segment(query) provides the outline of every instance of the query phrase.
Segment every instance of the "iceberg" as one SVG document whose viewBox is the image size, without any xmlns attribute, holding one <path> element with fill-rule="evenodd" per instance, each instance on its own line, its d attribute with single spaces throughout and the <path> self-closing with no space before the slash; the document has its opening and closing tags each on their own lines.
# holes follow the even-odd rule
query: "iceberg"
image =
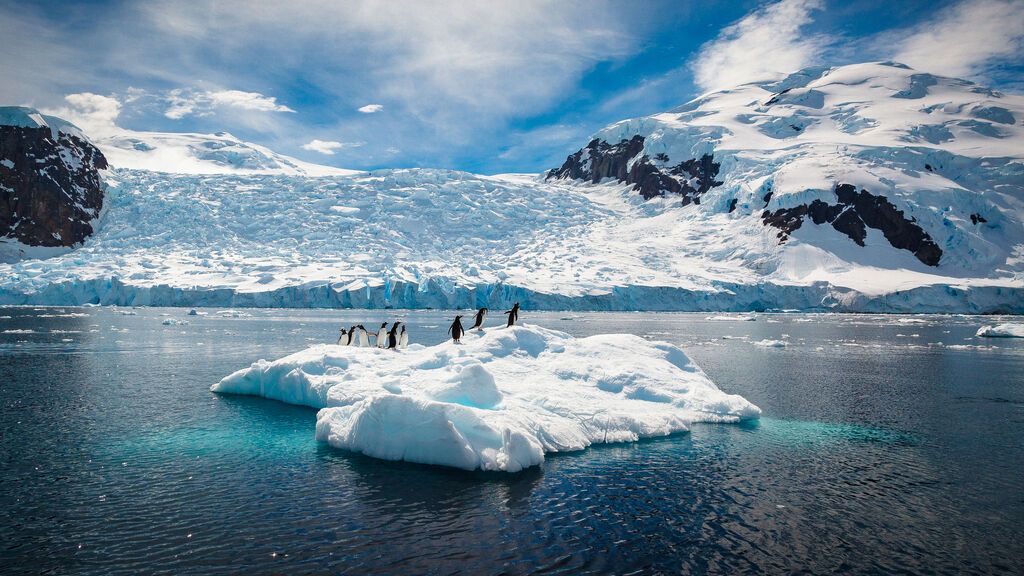
<svg viewBox="0 0 1024 576">
<path fill-rule="evenodd" d="M 992 326 L 984 326 L 979 329 L 976 334 L 977 337 L 991 337 L 1014 338 L 1024 338 L 1024 324 L 1016 323 L 1005 323 Z"/>
<path fill-rule="evenodd" d="M 545 453 L 581 450 L 595 443 L 624 442 L 682 432 L 693 422 L 731 423 L 758 418 L 762 410 L 742 397 L 721 391 L 682 350 L 667 343 L 647 341 L 635 335 L 613 334 L 578 338 L 531 324 L 466 334 L 461 345 L 449 342 L 429 347 L 414 345 L 400 351 L 321 344 L 274 361 L 261 360 L 222 379 L 211 387 L 213 392 L 254 395 L 318 409 L 315 437 L 336 447 L 378 458 L 447 466 L 469 470 L 517 471 L 543 463 Z"/>
</svg>

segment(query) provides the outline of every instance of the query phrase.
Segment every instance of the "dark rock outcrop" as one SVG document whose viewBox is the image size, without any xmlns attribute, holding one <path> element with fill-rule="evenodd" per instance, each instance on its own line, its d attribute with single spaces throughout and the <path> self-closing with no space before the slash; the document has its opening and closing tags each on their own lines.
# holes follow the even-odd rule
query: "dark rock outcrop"
<svg viewBox="0 0 1024 576">
<path fill-rule="evenodd" d="M 908 218 L 883 196 L 871 194 L 865 190 L 858 191 L 851 184 L 840 184 L 835 187 L 838 204 L 829 204 L 820 200 L 790 208 L 773 211 L 765 210 L 762 214 L 762 222 L 779 229 L 778 237 L 784 242 L 792 232 L 800 228 L 805 218 L 810 218 L 817 226 L 829 222 L 834 229 L 845 234 L 860 246 L 864 246 L 867 228 L 879 229 L 893 247 L 910 251 L 922 262 L 931 266 L 938 266 L 942 253 L 941 249 L 913 218 Z"/>
<path fill-rule="evenodd" d="M 674 165 L 667 165 L 671 161 L 665 153 L 658 153 L 653 160 L 643 152 L 644 137 L 637 135 L 628 140 L 624 139 L 616 144 L 610 144 L 604 140 L 594 139 L 584 148 L 569 156 L 560 168 L 549 171 L 546 178 L 586 180 L 595 183 L 607 178 L 613 178 L 622 183 L 631 184 L 646 199 L 673 194 L 681 196 L 683 205 L 691 203 L 699 204 L 701 195 L 723 182 L 715 180 L 721 164 L 714 162 L 713 155 L 705 154 L 700 158 L 686 159 Z"/>
<path fill-rule="evenodd" d="M 0 124 L 0 237 L 14 238 L 24 244 L 34 246 L 72 246 L 80 243 L 94 231 L 90 222 L 99 215 L 103 202 L 103 188 L 98 170 L 107 169 L 107 162 L 102 153 L 75 130 L 53 129 L 40 121 L 41 125 Z M 37 112 L 27 109 L 5 109 L 34 114 L 33 118 L 43 118 Z"/>
</svg>

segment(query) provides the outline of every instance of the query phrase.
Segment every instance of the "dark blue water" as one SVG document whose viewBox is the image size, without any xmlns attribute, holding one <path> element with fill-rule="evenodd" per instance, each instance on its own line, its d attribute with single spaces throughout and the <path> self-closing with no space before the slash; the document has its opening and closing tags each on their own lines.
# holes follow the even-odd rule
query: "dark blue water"
<svg viewBox="0 0 1024 576">
<path fill-rule="evenodd" d="M 240 317 L 188 317 L 180 309 L 140 309 L 132 316 L 100 308 L 0 308 L 0 572 L 79 574 L 187 573 L 191 574 L 652 572 L 741 573 L 1024 573 L 1024 340 L 976 340 L 974 331 L 993 318 L 763 315 L 755 322 L 710 321 L 705 314 L 524 314 L 524 320 L 582 335 L 615 331 L 634 332 L 681 345 L 723 389 L 741 394 L 762 407 L 765 417 L 758 424 L 695 426 L 689 434 L 548 457 L 543 467 L 515 475 L 473 473 L 368 459 L 314 442 L 315 411 L 261 399 L 211 395 L 209 384 L 260 357 L 274 358 L 335 337 L 338 324 L 388 320 L 383 311 L 250 311 Z M 447 312 L 404 312 L 416 341 L 433 343 L 443 337 Z M 752 342 L 783 338 L 787 348 L 764 348 Z M 165 318 L 191 320 L 189 325 L 162 325 Z"/>
</svg>

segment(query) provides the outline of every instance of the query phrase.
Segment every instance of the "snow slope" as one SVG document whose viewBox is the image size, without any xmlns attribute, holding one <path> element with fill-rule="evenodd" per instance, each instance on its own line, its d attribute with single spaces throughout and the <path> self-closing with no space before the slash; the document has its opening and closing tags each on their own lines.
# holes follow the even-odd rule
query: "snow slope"
<svg viewBox="0 0 1024 576">
<path fill-rule="evenodd" d="M 79 250 L 58 257 L 0 265 L 0 303 L 214 306 L 499 308 L 518 300 L 528 309 L 747 311 L 773 309 L 891 312 L 1024 313 L 1024 109 L 1021 96 L 1001 95 L 965 81 L 926 75 L 894 64 L 876 63 L 800 72 L 779 83 L 747 85 L 703 96 L 673 112 L 617 123 L 597 134 L 611 142 L 638 135 L 644 138 L 640 153 L 625 160 L 670 165 L 711 153 L 719 166 L 714 182 L 687 206 L 673 193 L 644 200 L 631 184 L 610 178 L 595 182 L 524 175 L 482 176 L 443 170 L 392 170 L 317 178 L 266 174 L 173 174 L 123 169 L 110 172 L 108 207 L 97 232 Z M 894 245 L 888 231 L 864 227 L 863 247 L 833 225 L 812 223 L 810 216 L 784 234 L 764 216 L 823 202 L 839 213 L 838 184 L 855 186 L 894 206 L 904 226 L 918 227 L 942 253 L 935 266 Z"/>
<path fill-rule="evenodd" d="M 226 132 L 211 134 L 148 132 L 120 130 L 114 134 L 95 137 L 93 141 L 109 160 L 112 167 L 172 173 L 203 174 L 266 174 L 316 176 L 333 176 L 355 174 L 360 172 L 309 163 L 274 152 L 263 146 L 243 141 Z"/>
<path fill-rule="evenodd" d="M 317 415 L 316 438 L 334 446 L 379 458 L 475 469 L 513 472 L 542 463 L 545 453 L 580 450 L 594 443 L 632 441 L 684 431 L 691 422 L 735 422 L 759 417 L 761 410 L 741 397 L 722 392 L 679 348 L 631 335 L 602 335 L 579 339 L 560 332 L 527 325 L 467 334 L 462 346 L 449 342 L 431 347 L 414 346 L 402 351 L 319 345 L 272 362 L 261 360 L 210 387 L 214 392 L 255 395 L 321 409 Z"/>
</svg>

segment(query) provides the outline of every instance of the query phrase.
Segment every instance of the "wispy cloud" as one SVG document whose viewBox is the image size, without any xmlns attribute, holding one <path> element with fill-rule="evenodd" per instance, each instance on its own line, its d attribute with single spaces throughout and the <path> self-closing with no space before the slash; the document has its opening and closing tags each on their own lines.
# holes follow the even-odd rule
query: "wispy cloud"
<svg viewBox="0 0 1024 576">
<path fill-rule="evenodd" d="M 304 149 L 327 155 L 334 155 L 336 150 L 347 148 L 354 148 L 362 146 L 363 142 L 351 143 L 345 143 L 337 141 L 327 141 L 314 139 L 300 147 Z"/>
<path fill-rule="evenodd" d="M 200 50 L 211 50 L 229 60 L 237 54 L 246 54 L 248 59 L 261 58 L 260 75 L 268 78 L 293 76 L 297 73 L 314 76 L 317 88 L 340 100 L 384 98 L 390 110 L 399 111 L 391 121 L 421 126 L 421 132 L 412 139 L 423 145 L 422 130 L 430 130 L 435 141 L 447 148 L 465 144 L 483 129 L 499 127 L 510 118 L 537 114 L 575 89 L 581 76 L 599 62 L 626 56 L 636 49 L 639 41 L 631 35 L 626 17 L 628 7 L 603 0 L 587 2 L 552 0 L 525 0 L 513 6 L 480 1 L 402 2 L 387 0 L 360 0 L 346 3 L 310 2 L 286 5 L 272 0 L 202 0 L 186 3 L 147 4 L 137 8 L 147 27 L 158 31 L 154 42 L 174 48 L 182 61 L 206 62 Z M 314 48 L 321 57 L 312 71 L 301 56 Z M 417 143 L 405 142 L 403 150 Z"/>
<path fill-rule="evenodd" d="M 812 12 L 822 7 L 821 0 L 781 0 L 752 12 L 737 22 L 722 30 L 718 37 L 702 46 L 691 65 L 696 85 L 707 91 L 759 80 L 772 79 L 806 66 L 826 43 L 822 37 L 804 34 L 803 28 L 812 21 Z"/>
<path fill-rule="evenodd" d="M 358 112 L 366 114 L 370 114 L 379 112 L 384 109 L 383 105 L 379 104 L 368 104 L 357 109 Z"/>
<path fill-rule="evenodd" d="M 951 76 L 974 76 L 984 74 L 994 64 L 1008 60 L 1020 65 L 1024 52 L 1024 2 L 1017 0 L 966 0 L 939 13 L 938 17 L 895 35 L 905 37 L 895 43 L 897 48 L 894 59 L 919 69 Z"/>
<path fill-rule="evenodd" d="M 295 111 L 287 106 L 277 103 L 276 97 L 268 96 L 255 92 L 248 92 L 236 90 L 199 91 L 192 89 L 173 89 L 166 96 L 168 106 L 164 113 L 167 118 L 178 119 L 191 115 L 210 115 L 218 108 L 225 107 L 254 112 L 287 112 L 294 113 Z"/>
</svg>

